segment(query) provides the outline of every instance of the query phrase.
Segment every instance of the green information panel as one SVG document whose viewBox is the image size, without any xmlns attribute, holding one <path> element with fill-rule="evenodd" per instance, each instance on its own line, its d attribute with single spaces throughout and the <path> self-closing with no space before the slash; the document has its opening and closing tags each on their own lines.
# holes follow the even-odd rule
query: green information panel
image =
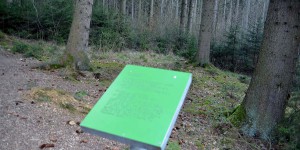
<svg viewBox="0 0 300 150">
<path fill-rule="evenodd" d="M 84 131 L 102 136 L 103 137 L 119 141 L 133 146 L 150 150 L 164 149 L 166 145 L 171 132 L 192 80 L 192 75 L 188 73 L 167 70 L 144 67 L 131 65 L 127 65 L 115 80 L 89 113 L 80 124 Z"/>
</svg>

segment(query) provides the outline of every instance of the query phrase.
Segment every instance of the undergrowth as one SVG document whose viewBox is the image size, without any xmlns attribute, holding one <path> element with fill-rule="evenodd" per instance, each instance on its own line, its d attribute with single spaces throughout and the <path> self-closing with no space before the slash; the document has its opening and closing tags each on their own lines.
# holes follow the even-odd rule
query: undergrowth
<svg viewBox="0 0 300 150">
<path fill-rule="evenodd" d="M 121 52 L 92 50 L 89 54 L 93 71 L 93 75 L 98 81 L 100 86 L 108 87 L 126 64 L 138 65 L 189 72 L 193 74 L 192 84 L 177 122 L 175 136 L 171 138 L 167 149 L 178 149 L 182 148 L 193 149 L 212 149 L 216 148 L 227 149 L 235 149 L 237 146 L 240 149 L 262 149 L 266 147 L 264 143 L 256 139 L 246 138 L 241 135 L 236 127 L 227 118 L 232 112 L 242 101 L 245 95 L 246 90 L 250 81 L 250 77 L 218 69 L 212 65 L 208 65 L 203 68 L 191 65 L 188 60 L 172 53 L 167 53 L 162 55 L 152 51 L 119 51 Z M 286 119 L 283 121 L 287 123 L 279 126 L 278 137 L 279 144 L 284 145 L 279 148 L 296 149 L 299 147 L 299 137 L 300 133 L 299 128 L 299 99 L 300 95 L 296 85 L 293 93 L 292 93 L 290 102 L 288 106 Z M 33 53 L 37 48 L 32 47 L 39 47 L 42 53 L 36 53 L 33 57 L 45 60 L 49 59 L 52 53 L 61 48 L 54 46 L 48 46 L 47 44 L 35 42 L 15 41 L 13 46 L 12 51 L 22 53 Z M 72 112 L 75 109 L 79 109 L 77 105 L 84 103 L 84 99 L 88 94 L 84 91 L 78 91 L 72 97 L 72 103 L 63 103 L 59 101 L 55 103 L 62 108 L 67 109 Z M 53 96 L 49 95 L 49 92 L 56 93 L 52 90 L 46 90 L 46 93 L 38 94 L 36 100 L 40 102 L 53 102 Z M 90 108 L 85 107 L 79 111 L 89 112 Z M 51 52 L 50 48 L 54 47 Z M 45 89 L 38 89 L 43 91 Z"/>
</svg>

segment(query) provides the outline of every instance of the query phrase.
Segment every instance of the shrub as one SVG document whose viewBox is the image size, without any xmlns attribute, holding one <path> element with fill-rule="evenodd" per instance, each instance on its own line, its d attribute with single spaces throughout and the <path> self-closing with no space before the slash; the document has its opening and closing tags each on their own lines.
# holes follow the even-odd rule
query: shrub
<svg viewBox="0 0 300 150">
<path fill-rule="evenodd" d="M 22 1 L 14 1 L 9 5 L 5 7 L 0 7 L 0 18 L 1 16 L 0 24 L 3 31 L 7 33 L 16 35 L 23 38 L 37 39 L 56 40 L 62 42 L 66 41 L 69 33 L 69 29 L 71 24 L 72 19 L 73 7 L 73 0 L 46 0 L 37 2 L 37 1 L 24 0 Z"/>
<path fill-rule="evenodd" d="M 212 43 L 212 51 L 211 58 L 214 65 L 220 68 L 234 72 L 240 72 L 248 74 L 252 73 L 256 64 L 258 56 L 258 52 L 261 44 L 263 32 L 262 34 L 262 24 L 256 24 L 245 34 L 241 33 L 237 27 L 231 27 L 229 31 L 225 35 L 225 40 L 219 43 Z"/>
<path fill-rule="evenodd" d="M 101 7 L 103 6 L 95 6 L 94 4 L 91 24 L 90 41 L 93 45 L 95 45 L 100 48 L 109 49 L 120 49 L 126 46 L 126 43 L 129 36 L 130 30 L 128 22 L 126 22 L 124 18 L 119 16 L 115 11 L 111 10 L 106 10 Z"/>
<path fill-rule="evenodd" d="M 19 41 L 15 41 L 11 50 L 12 52 L 16 53 L 20 53 L 24 55 L 24 57 L 32 57 L 41 60 L 46 59 L 52 55 L 57 48 L 58 47 L 43 47 L 43 44 L 41 43 L 31 44 Z"/>
<path fill-rule="evenodd" d="M 27 50 L 28 52 L 29 47 L 28 49 L 29 45 L 19 41 L 15 41 L 17 42 L 14 42 L 14 45 L 12 49 L 11 48 L 12 52 L 17 53 L 15 52 L 19 53 L 21 53 L 24 54 Z"/>
</svg>

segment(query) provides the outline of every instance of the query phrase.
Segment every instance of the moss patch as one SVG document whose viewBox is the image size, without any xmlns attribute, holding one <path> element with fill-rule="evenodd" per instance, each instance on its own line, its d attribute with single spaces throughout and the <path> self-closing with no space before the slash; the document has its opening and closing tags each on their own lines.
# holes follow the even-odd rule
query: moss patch
<svg viewBox="0 0 300 150">
<path fill-rule="evenodd" d="M 91 63 L 92 69 L 94 73 L 95 78 L 101 80 L 99 81 L 103 81 L 110 80 L 110 81 L 115 79 L 116 77 L 121 71 L 124 67 L 125 65 L 114 62 L 106 62 L 94 61 Z"/>
<path fill-rule="evenodd" d="M 75 112 L 88 113 L 89 111 L 92 107 L 91 106 L 78 101 L 71 95 L 68 93 L 64 91 L 50 88 L 33 88 L 29 91 L 28 91 L 25 97 L 29 100 L 33 100 L 37 102 L 47 102 L 55 104 L 64 109 L 66 109 L 71 112 Z"/>
<path fill-rule="evenodd" d="M 177 143 L 179 142 L 173 141 L 169 141 L 168 146 L 167 144 L 166 150 L 181 150 L 181 148 L 179 144 Z"/>
<path fill-rule="evenodd" d="M 238 105 L 240 106 L 237 106 L 233 112 L 228 118 L 228 119 L 234 126 L 239 127 L 241 126 L 246 117 L 246 113 L 245 109 L 242 105 Z"/>
<path fill-rule="evenodd" d="M 82 101 L 84 100 L 84 97 L 88 95 L 88 93 L 84 91 L 79 91 L 74 94 L 74 98 L 77 100 Z"/>
</svg>

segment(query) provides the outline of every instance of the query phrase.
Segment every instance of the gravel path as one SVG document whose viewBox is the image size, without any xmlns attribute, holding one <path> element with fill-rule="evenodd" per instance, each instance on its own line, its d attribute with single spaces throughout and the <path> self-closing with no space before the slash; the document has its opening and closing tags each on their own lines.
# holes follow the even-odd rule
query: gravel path
<svg viewBox="0 0 300 150">
<path fill-rule="evenodd" d="M 18 55 L 11 54 L 5 51 L 0 49 L 0 119 L 1 123 L 0 128 L 0 150 L 30 150 L 39 149 L 44 144 L 50 144 L 45 146 L 54 146 L 46 149 L 84 150 L 97 149 L 97 150 L 101 149 L 116 150 L 123 149 L 127 146 L 121 144 L 85 133 L 80 133 L 80 127 L 77 125 L 71 125 L 66 122 L 71 121 L 80 122 L 84 117 L 85 115 L 77 113 L 71 113 L 68 111 L 50 103 L 32 103 L 32 101 L 25 99 L 24 94 L 33 87 L 50 87 L 63 90 L 74 94 L 77 91 L 88 91 L 88 94 L 92 96 L 87 103 L 94 104 L 101 95 L 97 89 L 97 88 L 101 88 L 93 82 L 89 82 L 77 83 L 65 80 L 55 72 L 43 71 L 30 68 L 40 62 L 35 60 L 25 59 Z"/>
</svg>

